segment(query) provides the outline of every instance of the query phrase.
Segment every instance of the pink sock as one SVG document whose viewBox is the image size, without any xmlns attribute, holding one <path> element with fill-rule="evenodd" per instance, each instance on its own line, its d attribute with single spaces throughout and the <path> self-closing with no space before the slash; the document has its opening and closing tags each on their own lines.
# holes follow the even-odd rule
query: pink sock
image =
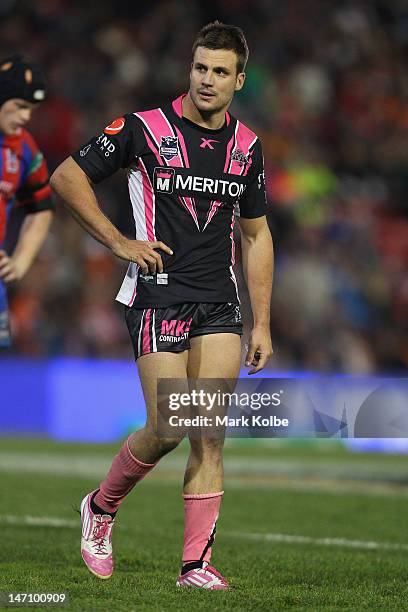
<svg viewBox="0 0 408 612">
<path fill-rule="evenodd" d="M 115 512 L 127 494 L 132 490 L 135 485 L 145 477 L 156 464 L 151 464 L 143 463 L 133 456 L 129 448 L 129 437 L 120 449 L 119 453 L 115 456 L 108 474 L 105 480 L 101 482 L 99 490 L 94 499 L 95 504 L 107 512 Z"/>
<path fill-rule="evenodd" d="M 184 507 L 185 521 L 183 554 L 182 559 L 184 563 L 201 560 L 209 562 L 211 557 L 211 549 L 215 536 L 215 530 L 223 491 L 215 493 L 184 495 Z"/>
</svg>

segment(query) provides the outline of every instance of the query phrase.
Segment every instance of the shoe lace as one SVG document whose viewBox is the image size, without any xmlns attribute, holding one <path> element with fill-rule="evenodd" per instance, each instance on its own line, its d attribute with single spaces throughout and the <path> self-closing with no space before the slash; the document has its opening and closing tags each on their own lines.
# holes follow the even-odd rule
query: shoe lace
<svg viewBox="0 0 408 612">
<path fill-rule="evenodd" d="M 110 528 L 112 524 L 112 521 L 110 517 L 105 518 L 101 517 L 100 520 L 97 516 L 96 523 L 93 529 L 92 536 L 92 544 L 94 548 L 96 554 L 106 554 L 107 551 L 106 546 L 106 541 L 109 536 Z"/>
</svg>

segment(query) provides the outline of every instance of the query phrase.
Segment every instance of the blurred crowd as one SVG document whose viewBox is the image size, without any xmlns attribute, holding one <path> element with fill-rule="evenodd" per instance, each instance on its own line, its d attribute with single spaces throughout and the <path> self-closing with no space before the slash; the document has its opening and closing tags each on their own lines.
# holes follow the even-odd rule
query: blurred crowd
<svg viewBox="0 0 408 612">
<path fill-rule="evenodd" d="M 66 156 L 122 113 L 152 107 L 187 90 L 192 41 L 203 24 L 216 19 L 243 27 L 251 50 L 245 88 L 237 97 L 231 111 L 259 133 L 264 146 L 269 221 L 275 244 L 276 266 L 271 325 L 275 351 L 272 366 L 281 369 L 355 373 L 402 372 L 408 363 L 408 2 L 401 0 L 327 2 L 323 0 L 196 0 L 172 0 L 141 2 L 42 0 L 0 2 L 0 56 L 19 49 L 42 63 L 48 77 L 49 97 L 37 112 L 30 128 L 46 156 L 51 170 Z M 11 291 L 15 353 L 40 357 L 63 355 L 115 358 L 132 357 L 121 306 L 113 302 L 126 266 L 85 234 L 59 205 L 52 232 L 36 265 L 22 284 Z M 96 188 L 103 208 L 121 230 L 131 236 L 134 230 L 124 177 L 120 173 Z M 240 276 L 242 301 L 247 334 L 251 323 L 249 299 Z"/>
</svg>

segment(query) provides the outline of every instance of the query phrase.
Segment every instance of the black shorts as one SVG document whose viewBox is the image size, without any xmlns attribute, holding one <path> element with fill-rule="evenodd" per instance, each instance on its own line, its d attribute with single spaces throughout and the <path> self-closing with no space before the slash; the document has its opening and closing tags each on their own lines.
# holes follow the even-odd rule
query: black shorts
<svg viewBox="0 0 408 612">
<path fill-rule="evenodd" d="M 190 338 L 203 335 L 219 333 L 234 333 L 242 335 L 242 325 L 240 308 L 238 304 L 230 303 L 186 303 L 160 308 L 152 308 L 138 309 L 131 307 L 126 307 L 125 316 L 132 342 L 136 361 L 139 356 L 155 352 L 180 352 L 190 348 Z"/>
</svg>

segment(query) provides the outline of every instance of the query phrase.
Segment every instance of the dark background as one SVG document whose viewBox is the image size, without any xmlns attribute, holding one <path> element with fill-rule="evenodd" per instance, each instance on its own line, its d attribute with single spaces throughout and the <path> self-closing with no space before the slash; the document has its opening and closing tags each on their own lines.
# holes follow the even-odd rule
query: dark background
<svg viewBox="0 0 408 612">
<path fill-rule="evenodd" d="M 407 320 L 408 292 L 408 141 L 408 4 L 402 0 L 370 2 L 274 1 L 259 0 L 115 2 L 44 0 L 34 2 L 7 0 L 0 2 L 0 57 L 19 50 L 42 63 L 48 79 L 48 99 L 35 113 L 30 128 L 53 170 L 65 157 L 119 115 L 154 106 L 187 90 L 192 41 L 203 24 L 216 19 L 243 27 L 250 49 L 246 86 L 234 102 L 232 111 L 260 135 L 264 148 L 269 209 L 268 216 L 276 248 L 276 271 L 271 323 L 275 354 L 271 365 L 281 369 L 360 373 L 405 371 L 408 364 Z M 58 355 L 124 358 L 132 357 L 121 307 L 113 301 L 127 267 L 80 229 L 59 204 L 54 226 L 39 260 L 21 284 L 10 290 L 15 354 L 47 358 Z M 97 187 L 102 206 L 122 231 L 132 236 L 133 224 L 124 175 L 119 174 Z M 241 291 L 247 334 L 252 323 L 248 296 L 243 287 Z"/>
</svg>

